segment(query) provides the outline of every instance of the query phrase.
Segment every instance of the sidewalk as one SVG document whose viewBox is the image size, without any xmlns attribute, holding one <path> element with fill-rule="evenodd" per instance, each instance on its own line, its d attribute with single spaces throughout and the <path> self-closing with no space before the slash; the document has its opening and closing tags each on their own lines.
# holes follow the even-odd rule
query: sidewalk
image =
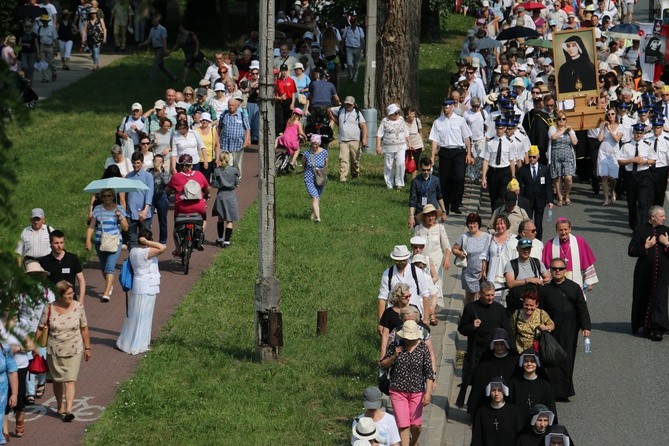
<svg viewBox="0 0 669 446">
<path fill-rule="evenodd" d="M 444 280 L 444 306 L 439 315 L 440 324 L 432 330 L 432 340 L 439 365 L 436 390 L 433 395 L 431 404 L 424 411 L 423 429 L 419 444 L 427 446 L 468 446 L 471 442 L 471 428 L 466 410 L 457 408 L 454 404 L 458 394 L 461 380 L 462 360 L 466 346 L 466 338 L 456 332 L 463 306 L 464 291 L 461 285 L 459 268 L 452 266 Z M 467 182 L 463 202 L 465 209 L 463 215 L 450 215 L 445 225 L 451 245 L 465 232 L 464 218 L 468 212 L 480 212 L 482 197 L 480 185 Z M 482 212 L 487 215 L 487 208 Z"/>
<path fill-rule="evenodd" d="M 67 71 L 61 69 L 62 65 L 60 58 L 56 58 L 54 64 L 57 69 L 57 80 L 46 83 L 41 82 L 42 76 L 40 72 L 35 72 L 32 87 L 38 95 L 40 100 L 47 98 L 57 90 L 65 87 L 76 82 L 82 78 L 93 72 L 93 64 L 90 53 L 81 53 L 73 51 L 69 64 L 71 69 Z M 125 56 L 121 54 L 103 54 L 100 55 L 100 69 Z"/>
<path fill-rule="evenodd" d="M 73 411 L 77 419 L 66 425 L 55 413 L 56 407 L 51 384 L 48 384 L 44 397 L 37 400 L 35 405 L 26 407 L 26 425 L 25 434 L 21 439 L 11 438 L 13 444 L 34 445 L 38 444 L 69 445 L 80 444 L 87 427 L 98 419 L 115 396 L 120 383 L 129 378 L 144 355 L 133 356 L 117 350 L 115 345 L 125 318 L 125 297 L 116 278 L 110 303 L 101 303 L 103 283 L 97 259 L 94 255 L 84 270 L 87 286 L 85 305 L 88 319 L 92 349 L 92 359 L 82 363 L 77 383 Z M 211 265 L 219 250 L 213 243 L 216 237 L 216 223 L 207 226 L 205 251 L 193 253 L 189 275 L 183 275 L 180 260 L 169 256 L 173 243 L 170 235 L 167 253 L 160 258 L 161 282 L 160 293 L 157 298 L 152 327 L 153 339 L 157 337 L 163 325 L 171 316 L 183 297 L 199 279 L 200 275 Z M 92 62 L 89 54 L 77 53 L 71 58 L 71 71 L 58 70 L 58 81 L 41 83 L 41 75 L 36 72 L 34 89 L 43 100 L 55 91 L 70 85 L 92 72 Z M 242 214 L 257 197 L 257 148 L 246 150 L 244 164 L 243 181 L 237 190 L 239 210 Z M 101 69 L 124 56 L 103 54 L 100 59 Z M 13 436 L 15 423 L 13 413 L 9 416 L 9 431 Z M 127 256 L 127 252 L 123 252 L 117 265 L 117 274 L 123 261 Z M 172 234 L 172 219 L 168 218 L 169 234 Z M 153 231 L 157 233 L 158 223 L 154 220 Z"/>
</svg>

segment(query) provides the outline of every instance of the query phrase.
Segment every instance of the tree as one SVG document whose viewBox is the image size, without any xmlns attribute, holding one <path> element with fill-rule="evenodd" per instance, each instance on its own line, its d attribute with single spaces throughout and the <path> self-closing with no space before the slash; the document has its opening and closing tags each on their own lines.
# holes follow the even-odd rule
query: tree
<svg viewBox="0 0 669 446">
<path fill-rule="evenodd" d="M 379 2 L 378 9 L 377 77 L 376 102 L 382 114 L 388 104 L 395 103 L 401 107 L 419 106 L 418 91 L 418 69 L 420 42 L 421 14 L 421 6 L 422 0 L 388 0 Z"/>
<path fill-rule="evenodd" d="M 29 109 L 20 102 L 17 94 L 15 73 L 10 72 L 9 67 L 4 61 L 0 60 L 0 225 L 6 225 L 16 218 L 11 206 L 9 198 L 17 183 L 14 167 L 20 162 L 19 158 L 10 152 L 12 144 L 8 134 L 8 127 L 12 125 L 25 124 L 29 122 Z M 0 314 L 5 315 L 10 319 L 15 315 L 17 310 L 16 299 L 21 294 L 33 296 L 37 299 L 43 298 L 43 295 L 37 286 L 37 282 L 27 275 L 18 265 L 11 241 L 5 240 L 0 247 Z"/>
</svg>

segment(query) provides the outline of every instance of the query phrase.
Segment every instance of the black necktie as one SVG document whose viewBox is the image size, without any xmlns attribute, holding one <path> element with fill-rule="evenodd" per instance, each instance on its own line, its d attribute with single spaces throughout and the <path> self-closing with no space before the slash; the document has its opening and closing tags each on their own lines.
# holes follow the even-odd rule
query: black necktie
<svg viewBox="0 0 669 446">
<path fill-rule="evenodd" d="M 638 141 L 635 145 L 635 154 L 634 156 L 635 158 L 638 157 L 639 153 L 638 146 Z M 636 162 L 634 163 L 633 164 L 632 171 L 635 172 L 637 171 L 638 166 Z"/>
<path fill-rule="evenodd" d="M 657 152 L 657 146 L 658 140 L 656 136 L 654 143 L 654 152 L 658 153 Z"/>
<path fill-rule="evenodd" d="M 532 168 L 532 177 L 533 181 L 536 181 L 537 172 L 536 169 L 536 165 L 533 165 Z"/>
<path fill-rule="evenodd" d="M 494 167 L 499 167 L 501 163 L 502 149 L 502 140 L 500 137 L 498 144 L 498 146 L 496 156 L 496 166 Z"/>
</svg>

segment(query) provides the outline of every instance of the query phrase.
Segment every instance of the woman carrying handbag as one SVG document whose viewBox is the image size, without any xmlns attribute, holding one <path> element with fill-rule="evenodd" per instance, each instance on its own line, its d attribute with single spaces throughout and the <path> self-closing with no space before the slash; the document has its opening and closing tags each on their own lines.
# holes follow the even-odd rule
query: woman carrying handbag
<svg viewBox="0 0 669 446">
<path fill-rule="evenodd" d="M 311 198 L 311 208 L 312 206 L 311 221 L 320 222 L 320 199 L 327 181 L 328 150 L 321 147 L 321 135 L 313 134 L 310 137 L 311 148 L 304 153 L 304 180 L 307 191 Z"/>
</svg>

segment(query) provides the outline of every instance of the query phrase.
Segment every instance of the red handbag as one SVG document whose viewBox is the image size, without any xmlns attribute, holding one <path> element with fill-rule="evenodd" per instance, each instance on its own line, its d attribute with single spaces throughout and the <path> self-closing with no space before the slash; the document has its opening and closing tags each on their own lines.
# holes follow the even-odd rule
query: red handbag
<svg viewBox="0 0 669 446">
<path fill-rule="evenodd" d="M 48 366 L 46 360 L 40 355 L 36 355 L 29 361 L 28 366 L 28 371 L 32 374 L 37 374 L 44 373 L 48 371 Z"/>
<path fill-rule="evenodd" d="M 405 159 L 405 171 L 410 174 L 414 173 L 417 169 L 417 165 L 414 156 L 414 149 L 409 149 L 407 152 L 407 156 Z"/>
</svg>

